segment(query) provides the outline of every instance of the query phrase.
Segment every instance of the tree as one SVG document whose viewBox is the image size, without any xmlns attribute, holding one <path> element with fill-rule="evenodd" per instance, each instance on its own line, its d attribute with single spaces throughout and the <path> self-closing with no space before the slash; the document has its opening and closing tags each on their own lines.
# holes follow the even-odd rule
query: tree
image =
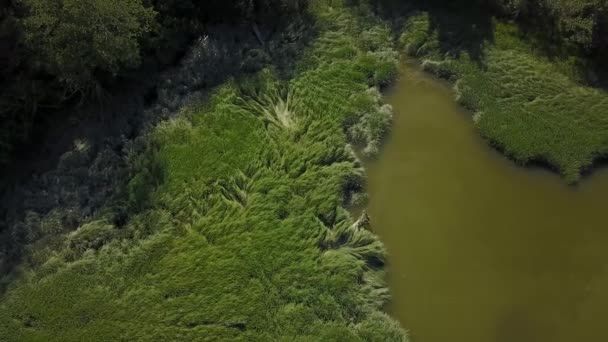
<svg viewBox="0 0 608 342">
<path fill-rule="evenodd" d="M 137 66 L 140 61 L 140 41 L 143 35 L 151 29 L 156 12 L 152 9 L 144 7 L 141 0 L 23 0 L 29 11 L 29 15 L 24 19 L 25 39 L 27 45 L 37 57 L 38 63 L 48 72 L 74 91 L 82 91 L 93 83 L 97 72 L 109 73 L 115 76 L 122 68 Z"/>
</svg>

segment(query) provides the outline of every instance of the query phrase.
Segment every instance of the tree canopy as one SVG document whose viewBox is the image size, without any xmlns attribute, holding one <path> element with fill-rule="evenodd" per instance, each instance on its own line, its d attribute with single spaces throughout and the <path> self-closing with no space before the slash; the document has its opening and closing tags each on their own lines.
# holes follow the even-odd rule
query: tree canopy
<svg viewBox="0 0 608 342">
<path fill-rule="evenodd" d="M 30 11 L 24 22 L 26 43 L 32 51 L 36 51 L 39 62 L 51 73 L 67 84 L 80 87 L 89 83 L 94 77 L 95 72 L 99 71 L 117 74 L 121 68 L 136 66 L 140 60 L 140 41 L 145 33 L 149 32 L 156 13 L 152 8 L 146 8 L 140 0 L 24 0 Z"/>
</svg>

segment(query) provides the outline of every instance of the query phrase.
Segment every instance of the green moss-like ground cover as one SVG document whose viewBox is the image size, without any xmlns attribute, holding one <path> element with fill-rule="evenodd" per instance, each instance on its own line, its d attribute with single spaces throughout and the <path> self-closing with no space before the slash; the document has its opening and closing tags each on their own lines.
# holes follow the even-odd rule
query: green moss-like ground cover
<svg viewBox="0 0 608 342">
<path fill-rule="evenodd" d="M 495 21 L 487 39 L 481 42 L 481 56 L 472 56 L 467 49 L 458 50 L 458 45 L 468 40 L 460 33 L 458 24 L 451 25 L 448 19 L 444 25 L 432 25 L 428 14 L 422 13 L 409 19 L 401 39 L 402 44 L 409 53 L 424 60 L 424 66 L 431 71 L 454 81 L 459 102 L 475 112 L 474 121 L 482 135 L 515 160 L 524 164 L 530 161 L 544 161 L 558 169 L 568 182 L 577 182 L 582 171 L 590 166 L 594 160 L 608 154 L 608 93 L 582 84 L 571 77 L 567 61 L 551 60 L 536 52 L 533 43 L 526 41 L 513 25 Z M 446 48 L 445 36 L 451 37 L 451 47 Z"/>
<path fill-rule="evenodd" d="M 149 160 L 130 184 L 132 198 L 149 198 L 149 204 L 118 229 L 102 217 L 65 236 L 65 245 L 45 263 L 16 284 L 0 299 L 0 339 L 4 341 L 345 341 L 406 341 L 406 335 L 398 324 L 381 311 L 389 296 L 383 277 L 385 250 L 377 238 L 366 228 L 366 219 L 355 222 L 343 206 L 360 189 L 365 175 L 347 142 L 361 144 L 369 155 L 374 154 L 390 123 L 390 108 L 381 105 L 377 87 L 387 83 L 395 74 L 397 57 L 392 48 L 389 30 L 377 19 L 337 5 L 315 2 L 310 11 L 316 18 L 319 35 L 300 62 L 294 78 L 280 81 L 270 68 L 251 78 L 230 81 L 217 89 L 206 101 L 185 109 L 180 117 L 162 124 L 150 133 Z M 161 184 L 147 195 L 143 184 L 153 178 Z M 155 164 L 156 172 L 145 168 Z"/>
</svg>

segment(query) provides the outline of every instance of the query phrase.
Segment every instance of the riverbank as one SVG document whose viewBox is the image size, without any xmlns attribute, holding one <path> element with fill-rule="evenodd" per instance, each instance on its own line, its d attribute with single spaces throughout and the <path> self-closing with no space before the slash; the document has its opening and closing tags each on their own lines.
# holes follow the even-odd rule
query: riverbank
<svg viewBox="0 0 608 342">
<path fill-rule="evenodd" d="M 439 12 L 420 12 L 407 19 L 400 42 L 407 53 L 422 60 L 426 70 L 454 82 L 458 102 L 474 112 L 474 123 L 483 137 L 518 163 L 525 164 L 536 162 L 546 163 L 558 170 L 568 183 L 579 181 L 582 172 L 590 168 L 595 160 L 605 157 L 608 153 L 608 95 L 605 91 L 586 85 L 577 78 L 576 59 L 551 58 L 536 47 L 538 42 L 528 37 L 513 24 L 488 17 L 482 22 L 478 22 L 465 15 L 456 15 Z"/>
<path fill-rule="evenodd" d="M 378 89 L 395 78 L 397 57 L 388 28 L 366 10 L 318 1 L 310 6 L 318 36 L 302 51 L 294 73 L 285 80 L 272 67 L 251 76 L 229 80 L 209 94 L 187 104 L 176 118 L 164 122 L 149 131 L 142 151 L 135 151 L 135 166 L 124 202 L 114 203 L 127 209 L 124 226 L 102 213 L 72 232 L 66 233 L 47 250 L 48 259 L 12 285 L 0 302 L 0 329 L 7 341 L 40 340 L 78 341 L 93 338 L 97 340 L 221 340 L 264 341 L 296 338 L 300 340 L 359 340 L 406 341 L 404 330 L 381 310 L 389 297 L 384 280 L 385 247 L 367 228 L 366 220 L 354 221 L 345 208 L 361 189 L 365 174 L 348 143 L 363 145 L 368 156 L 375 154 L 391 120 L 390 108 L 382 105 Z"/>
</svg>

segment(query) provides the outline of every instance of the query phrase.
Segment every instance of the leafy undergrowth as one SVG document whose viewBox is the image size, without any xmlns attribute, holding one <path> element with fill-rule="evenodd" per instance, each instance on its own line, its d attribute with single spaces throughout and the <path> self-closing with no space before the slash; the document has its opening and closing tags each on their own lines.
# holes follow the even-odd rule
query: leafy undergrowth
<svg viewBox="0 0 608 342">
<path fill-rule="evenodd" d="M 179 117 L 163 123 L 151 132 L 147 156 L 155 162 L 145 163 L 129 185 L 131 197 L 149 196 L 149 204 L 119 229 L 102 217 L 65 236 L 65 244 L 49 260 L 8 291 L 0 303 L 0 328 L 2 340 L 11 341 L 137 341 L 281 341 L 406 341 L 406 335 L 398 324 L 381 311 L 389 296 L 383 277 L 385 251 L 380 241 L 367 229 L 367 217 L 354 222 L 344 205 L 362 188 L 364 173 L 347 142 L 363 145 L 367 153 L 373 156 L 390 124 L 390 107 L 381 106 L 378 89 L 395 76 L 397 55 L 392 48 L 389 30 L 373 17 L 363 17 L 352 10 L 316 2 L 312 9 L 321 33 L 298 66 L 298 71 L 290 81 L 280 80 L 271 69 L 252 77 L 227 82 L 205 100 L 185 108 Z M 150 181 L 162 182 L 150 195 L 138 190 Z M 153 165 L 160 170 L 150 170 L 144 166 Z"/>
<path fill-rule="evenodd" d="M 608 93 L 583 85 L 574 79 L 568 67 L 569 61 L 550 60 L 535 53 L 532 43 L 524 41 L 514 26 L 499 22 L 494 23 L 492 38 L 482 42 L 481 59 L 475 59 L 466 51 L 455 52 L 441 48 L 436 27 L 432 28 L 427 14 L 421 14 L 408 19 L 401 41 L 407 52 L 424 60 L 423 65 L 427 70 L 456 82 L 457 99 L 461 104 L 475 112 L 474 120 L 482 135 L 515 160 L 524 164 L 531 161 L 543 161 L 555 167 L 571 183 L 579 180 L 581 172 L 590 166 L 594 160 L 608 154 Z M 451 32 L 455 44 L 467 39 L 459 36 L 457 25 L 443 29 Z"/>
</svg>

